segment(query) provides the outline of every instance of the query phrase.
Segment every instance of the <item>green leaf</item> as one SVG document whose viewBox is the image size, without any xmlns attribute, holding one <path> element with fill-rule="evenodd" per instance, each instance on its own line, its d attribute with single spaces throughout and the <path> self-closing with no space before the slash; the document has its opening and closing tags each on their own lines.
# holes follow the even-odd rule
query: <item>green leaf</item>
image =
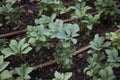
<svg viewBox="0 0 120 80">
<path fill-rule="evenodd" d="M 64 74 L 65 73 L 60 73 L 56 71 L 55 70 L 54 76 L 56 77 L 51 80 L 69 80 L 72 75 L 72 72 L 67 72 Z"/>
<path fill-rule="evenodd" d="M 28 43 L 24 43 L 21 47 L 21 49 L 19 50 L 23 51 L 30 46 L 29 45 Z"/>
<path fill-rule="evenodd" d="M 64 80 L 69 80 L 71 78 L 72 74 L 72 72 L 66 72 L 65 75 Z"/>
<path fill-rule="evenodd" d="M 3 55 L 4 53 L 5 57 L 5 58 L 9 57 L 9 56 L 17 54 L 15 52 L 9 48 L 6 48 L 1 51 Z"/>
<path fill-rule="evenodd" d="M 87 27 L 90 31 L 91 29 L 92 31 L 93 25 L 87 25 Z"/>
<path fill-rule="evenodd" d="M 18 44 L 16 40 L 11 40 L 9 45 L 12 50 L 16 52 L 18 51 L 18 47 L 17 49 Z"/>
<path fill-rule="evenodd" d="M 18 49 L 21 50 L 23 49 L 21 49 L 25 43 L 25 39 L 27 38 L 24 38 L 20 40 L 18 44 Z"/>
<path fill-rule="evenodd" d="M 95 50 L 101 50 L 103 48 L 104 42 L 104 38 L 99 36 L 100 35 L 96 34 L 94 40 L 90 42 L 90 47 Z"/>
<path fill-rule="evenodd" d="M 72 39 L 73 44 L 76 44 L 77 43 L 77 39 Z"/>
<path fill-rule="evenodd" d="M 6 70 L 4 70 L 0 75 L 1 79 L 4 80 L 8 79 L 12 77 L 12 73 L 10 71 Z"/>
<path fill-rule="evenodd" d="M 104 69 L 100 70 L 100 73 L 99 73 L 102 79 L 103 80 L 114 80 L 115 78 L 115 76 L 114 76 L 112 68 L 109 66 Z"/>
<path fill-rule="evenodd" d="M 32 49 L 31 47 L 28 47 L 22 51 L 22 54 L 26 54 L 30 52 Z"/>
<path fill-rule="evenodd" d="M 70 42 L 63 42 L 63 47 L 66 48 L 70 46 Z"/>
<path fill-rule="evenodd" d="M 31 77 L 30 78 L 29 73 L 30 73 L 35 69 L 32 67 L 28 67 L 25 65 L 21 65 L 21 67 L 15 68 L 16 73 L 21 77 L 18 78 L 25 79 L 30 79 Z"/>
<path fill-rule="evenodd" d="M 106 53 L 108 58 L 108 62 L 120 62 L 120 57 L 118 56 L 118 52 L 114 47 L 112 50 L 108 49 L 105 50 Z"/>
<path fill-rule="evenodd" d="M 9 64 L 9 62 L 2 62 L 4 63 L 0 64 L 0 72 L 6 68 Z"/>
</svg>

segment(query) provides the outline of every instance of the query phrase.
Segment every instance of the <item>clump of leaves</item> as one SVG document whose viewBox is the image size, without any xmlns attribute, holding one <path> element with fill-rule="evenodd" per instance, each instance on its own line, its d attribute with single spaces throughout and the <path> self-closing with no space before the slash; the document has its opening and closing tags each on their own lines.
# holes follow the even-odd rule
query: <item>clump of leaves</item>
<svg viewBox="0 0 120 80">
<path fill-rule="evenodd" d="M 119 67 L 120 65 L 120 58 L 119 53 L 117 49 L 113 48 L 114 49 L 106 49 L 105 51 L 107 55 L 107 59 L 108 57 L 107 62 L 109 62 L 111 66 L 115 67 Z"/>
<path fill-rule="evenodd" d="M 59 65 L 60 63 L 62 66 L 62 67 L 66 68 L 70 68 L 72 63 L 72 57 L 75 51 L 74 45 L 78 42 L 77 41 L 76 37 L 80 35 L 78 34 L 79 30 L 79 26 L 76 24 L 63 24 L 63 21 L 61 20 L 57 20 L 53 23 L 50 23 L 49 26 L 51 34 L 51 38 L 55 38 L 59 39 L 59 41 L 56 48 L 56 52 L 54 53 L 54 57 L 55 57 Z"/>
<path fill-rule="evenodd" d="M 101 18 L 101 19 L 106 20 L 113 19 L 111 18 L 115 17 L 116 12 L 118 12 L 117 6 L 116 5 L 116 1 L 114 0 L 96 0 L 95 4 L 96 8 L 96 9 L 101 15 L 100 14 Z"/>
<path fill-rule="evenodd" d="M 51 43 L 49 42 L 53 39 L 57 39 L 58 41 L 56 48 L 56 53 L 55 51 L 54 57 L 57 59 L 58 63 L 63 65 L 64 67 L 69 68 L 70 68 L 70 67 L 72 63 L 72 59 L 71 61 L 74 52 L 75 50 L 74 51 L 74 46 L 77 42 L 77 41 L 76 37 L 80 35 L 78 34 L 79 30 L 79 26 L 76 24 L 63 24 L 63 21 L 58 19 L 56 19 L 54 23 L 54 21 L 50 22 L 47 28 L 42 25 L 32 26 L 28 26 L 28 34 L 27 32 L 29 39 L 29 43 L 36 47 L 36 51 L 40 50 L 43 47 L 49 47 Z M 69 49 L 70 47 L 70 51 Z"/>
<path fill-rule="evenodd" d="M 92 77 L 93 80 L 111 80 L 115 79 L 115 74 L 114 76 L 113 69 L 111 68 L 118 67 L 120 66 L 120 57 L 119 57 L 117 49 L 109 47 L 111 46 L 110 43 L 111 42 L 107 42 L 101 37 L 97 34 L 97 36 L 96 34 L 94 40 L 90 42 L 91 50 L 87 52 L 91 54 L 91 56 L 90 54 L 87 60 L 88 64 L 88 65 L 84 70 L 85 73 L 91 77 Z M 110 48 L 111 49 L 106 49 L 106 48 Z"/>
<path fill-rule="evenodd" d="M 97 14 L 93 16 L 90 14 L 86 14 L 85 17 L 81 22 L 85 24 L 89 30 L 92 30 L 94 24 L 99 24 L 101 22 L 99 20 L 100 14 Z"/>
<path fill-rule="evenodd" d="M 108 47 L 112 44 L 108 41 L 106 42 L 103 41 L 106 40 L 102 37 L 101 37 L 97 34 L 96 34 L 94 39 L 92 39 L 94 40 L 90 42 L 90 47 L 95 51 L 99 51 L 106 47 Z"/>
<path fill-rule="evenodd" d="M 20 18 L 20 14 L 23 10 L 17 7 L 18 8 L 13 8 L 13 6 L 12 8 L 13 4 L 9 2 L 8 2 L 4 4 L 0 7 L 0 15 L 1 13 L 4 17 L 5 21 L 5 23 L 1 23 L 4 25 L 9 24 L 16 24 L 17 26 L 18 28 L 21 22 L 19 19 Z"/>
<path fill-rule="evenodd" d="M 72 15 L 73 18 L 77 18 L 82 19 L 86 16 L 86 12 L 90 9 L 92 8 L 88 6 L 87 7 L 85 2 L 78 2 L 74 5 L 76 6 L 71 6 L 68 8 L 76 10 L 75 11 L 75 15 Z"/>
<path fill-rule="evenodd" d="M 65 48 L 61 45 L 63 44 L 58 44 L 56 48 L 56 52 L 54 54 L 55 59 L 56 59 L 58 64 L 61 64 L 63 68 L 69 69 L 71 67 L 72 63 L 72 58 L 74 54 L 75 50 L 74 46 L 73 48 L 72 46 L 74 45 L 70 45 L 69 47 Z"/>
<path fill-rule="evenodd" d="M 35 19 L 35 23 L 36 25 L 40 25 L 52 22 L 54 22 L 52 21 L 56 18 L 56 14 L 52 14 L 50 17 L 45 15 L 41 15 L 41 18 L 37 19 Z"/>
<path fill-rule="evenodd" d="M 53 12 L 57 14 L 62 14 L 67 12 L 69 10 L 64 6 L 63 6 L 62 2 L 59 0 L 39 0 L 39 14 L 40 16 L 43 12 L 47 12 L 51 14 L 53 13 Z"/>
<path fill-rule="evenodd" d="M 24 65 L 22 65 L 19 67 L 15 68 L 15 72 L 20 76 L 15 79 L 17 80 L 30 80 L 32 78 L 28 75 L 34 70 L 34 67 L 27 67 L 27 66 L 23 64 Z"/>
<path fill-rule="evenodd" d="M 63 47 L 69 47 L 71 43 L 74 44 L 78 43 L 77 42 L 77 41 L 76 37 L 80 35 L 78 33 L 80 29 L 78 25 L 76 24 L 63 24 L 63 21 L 61 20 L 56 20 L 56 22 L 54 23 L 50 23 L 49 26 L 51 33 L 51 37 L 54 38 L 59 38 L 57 39 L 62 40 L 63 44 Z"/>
<path fill-rule="evenodd" d="M 22 54 L 26 54 L 30 52 L 32 49 L 28 43 L 25 43 L 25 40 L 27 39 L 24 38 L 18 42 L 15 40 L 11 40 L 9 46 L 9 48 L 5 48 L 1 51 L 3 55 L 4 53 L 5 57 L 6 58 L 12 55 L 16 55 L 20 56 L 23 61 L 26 62 L 23 57 Z"/>
<path fill-rule="evenodd" d="M 29 41 L 28 42 L 32 45 L 36 47 L 36 51 L 39 51 L 42 47 L 46 47 L 50 45 L 49 40 L 50 33 L 49 29 L 46 29 L 43 25 L 40 25 L 36 26 L 28 26 L 27 30 L 28 29 L 27 35 L 28 33 Z"/>
<path fill-rule="evenodd" d="M 54 75 L 56 77 L 51 80 L 69 80 L 71 78 L 72 74 L 71 72 L 67 72 L 64 74 L 65 73 L 60 73 L 56 71 Z"/>
<path fill-rule="evenodd" d="M 105 67 L 104 69 L 101 69 L 99 73 L 100 77 L 98 80 L 114 80 L 115 78 L 113 71 L 111 66 L 107 66 L 109 67 Z"/>
<path fill-rule="evenodd" d="M 93 80 L 99 79 L 98 78 L 99 76 L 98 75 L 99 71 L 104 67 L 106 66 L 102 64 L 101 61 L 106 58 L 105 57 L 103 54 L 99 55 L 97 54 L 93 54 L 93 55 L 88 57 L 87 62 L 88 62 L 88 66 L 84 69 L 84 72 L 91 77 L 92 77 Z M 101 55 L 102 55 L 102 56 L 101 57 Z"/>
<path fill-rule="evenodd" d="M 116 48 L 120 50 L 120 33 L 115 33 L 111 32 L 106 34 L 108 39 L 110 39 L 112 43 L 112 45 L 116 47 Z"/>
<path fill-rule="evenodd" d="M 88 14 L 87 15 L 87 11 L 91 9 L 91 7 L 87 6 L 85 1 L 76 1 L 78 2 L 74 5 L 76 6 L 71 6 L 68 8 L 75 10 L 75 13 L 71 16 L 74 18 L 79 18 L 80 20 L 80 25 L 84 26 L 86 26 L 82 28 L 88 27 L 87 28 L 87 29 L 92 30 L 93 26 L 93 25 L 101 23 L 100 22 L 99 20 L 100 14 L 97 14 L 93 16 L 94 15 Z"/>
</svg>

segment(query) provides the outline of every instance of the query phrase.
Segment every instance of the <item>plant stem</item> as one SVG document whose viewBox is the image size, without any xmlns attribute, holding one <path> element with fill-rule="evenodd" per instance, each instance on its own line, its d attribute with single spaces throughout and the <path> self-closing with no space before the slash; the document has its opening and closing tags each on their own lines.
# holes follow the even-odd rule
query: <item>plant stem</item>
<svg viewBox="0 0 120 80">
<path fill-rule="evenodd" d="M 23 53 L 19 53 L 20 57 L 23 61 L 26 65 L 27 64 L 28 67 L 28 64 L 22 54 Z"/>
</svg>

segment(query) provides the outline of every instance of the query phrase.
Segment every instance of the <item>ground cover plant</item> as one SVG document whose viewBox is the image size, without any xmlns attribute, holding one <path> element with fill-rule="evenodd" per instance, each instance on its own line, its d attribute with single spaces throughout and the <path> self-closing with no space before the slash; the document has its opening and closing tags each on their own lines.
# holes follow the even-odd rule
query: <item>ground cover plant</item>
<svg viewBox="0 0 120 80">
<path fill-rule="evenodd" d="M 120 78 L 120 38 L 120 32 L 119 28 L 120 20 L 119 21 L 120 15 L 120 2 L 117 0 L 4 0 L 0 2 L 0 61 L 0 80 L 119 80 Z"/>
</svg>

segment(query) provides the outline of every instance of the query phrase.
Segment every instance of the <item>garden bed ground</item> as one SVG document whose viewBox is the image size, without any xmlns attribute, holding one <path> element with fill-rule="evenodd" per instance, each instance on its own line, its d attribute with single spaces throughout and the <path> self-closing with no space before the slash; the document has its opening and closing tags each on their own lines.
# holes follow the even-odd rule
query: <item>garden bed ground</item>
<svg viewBox="0 0 120 80">
<path fill-rule="evenodd" d="M 52 79 L 54 76 L 54 72 L 56 71 L 63 72 L 67 72 L 69 71 L 73 73 L 71 80 L 91 80 L 88 76 L 83 73 L 83 69 L 87 66 L 87 64 L 86 60 L 88 55 L 87 56 L 87 51 L 86 51 L 73 57 L 73 62 L 72 67 L 68 70 L 63 69 L 60 65 L 55 64 L 44 68 L 39 69 L 34 71 L 30 74 L 32 79 L 30 80 L 52 80 Z M 36 1 L 33 0 L 33 1 L 26 0 L 26 1 L 20 4 L 19 5 L 25 9 L 25 10 L 21 16 L 22 23 L 22 27 L 21 25 L 20 28 L 17 29 L 16 30 L 14 25 L 7 26 L 0 28 L 0 34 L 3 34 L 15 31 L 26 29 L 27 25 L 34 25 L 34 18 L 35 20 L 38 16 L 37 15 L 36 5 L 37 7 Z M 89 36 L 84 33 L 79 36 L 81 37 L 78 37 L 78 45 L 77 43 L 76 48 L 77 50 L 83 47 L 88 45 L 91 40 L 93 39 L 95 34 L 99 34 L 103 36 L 104 36 L 106 32 L 109 32 L 114 31 L 118 29 L 115 24 L 117 23 L 118 24 L 120 23 L 120 19 L 119 21 L 108 24 L 104 24 L 106 23 L 100 25 L 96 25 L 92 31 L 91 32 Z M 53 48 L 48 49 L 43 47 L 41 51 L 36 53 L 33 49 L 28 55 L 24 55 L 25 58 L 29 65 L 32 66 L 36 65 L 50 61 L 54 60 L 53 54 L 54 50 Z M 12 56 L 7 59 L 8 60 L 11 62 L 8 68 L 12 68 L 17 67 L 21 65 L 22 61 L 19 57 Z M 16 39 L 19 40 L 23 37 L 27 35 L 25 34 L 21 34 L 19 35 L 13 36 L 6 38 L 8 42 L 12 39 Z M 116 80 L 120 80 L 120 69 L 115 69 L 114 72 L 117 76 Z M 63 2 L 66 6 L 71 5 L 72 5 L 73 2 L 74 4 L 74 0 L 70 0 L 66 1 L 63 0 Z M 66 13 L 64 16 L 64 17 L 58 16 L 62 19 L 67 19 L 69 17 Z M 88 5 L 92 5 L 91 3 Z M 0 21 L 2 20 L 1 18 Z M 70 2 L 68 1 L 72 1 Z M 2 17 L 1 15 L 0 17 Z"/>
</svg>

